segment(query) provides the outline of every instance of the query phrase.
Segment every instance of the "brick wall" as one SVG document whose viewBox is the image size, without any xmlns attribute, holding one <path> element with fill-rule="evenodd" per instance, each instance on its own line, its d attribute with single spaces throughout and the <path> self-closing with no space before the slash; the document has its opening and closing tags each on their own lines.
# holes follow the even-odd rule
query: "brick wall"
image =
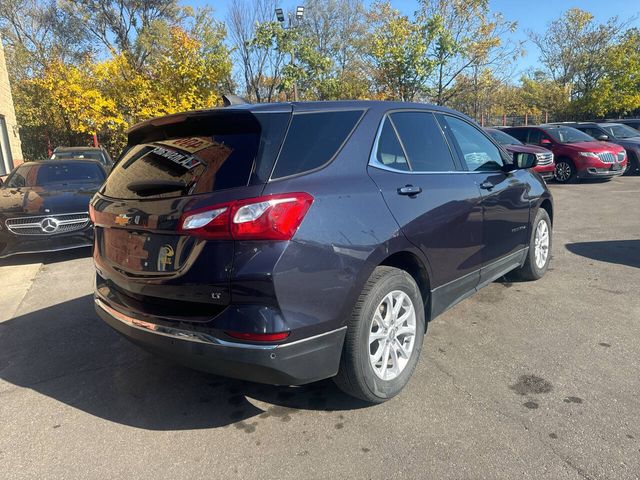
<svg viewBox="0 0 640 480">
<path fill-rule="evenodd" d="M 10 148 L 14 166 L 22 163 L 23 157 L 21 144 L 9 81 L 6 64 L 3 45 L 0 38 L 0 115 L 4 118 L 6 125 Z"/>
</svg>

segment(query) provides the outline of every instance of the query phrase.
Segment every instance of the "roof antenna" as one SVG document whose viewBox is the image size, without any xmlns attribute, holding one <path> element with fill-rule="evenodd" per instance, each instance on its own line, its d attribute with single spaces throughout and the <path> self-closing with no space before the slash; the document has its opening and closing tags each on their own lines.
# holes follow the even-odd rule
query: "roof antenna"
<svg viewBox="0 0 640 480">
<path fill-rule="evenodd" d="M 235 105 L 249 104 L 250 102 L 244 98 L 233 94 L 223 94 L 222 96 L 224 107 Z"/>
</svg>

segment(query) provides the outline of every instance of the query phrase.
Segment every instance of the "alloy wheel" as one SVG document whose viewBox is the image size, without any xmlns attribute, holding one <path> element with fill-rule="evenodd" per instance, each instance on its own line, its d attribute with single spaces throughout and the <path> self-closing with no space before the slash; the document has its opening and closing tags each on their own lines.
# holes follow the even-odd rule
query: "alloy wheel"
<svg viewBox="0 0 640 480">
<path fill-rule="evenodd" d="M 560 182 L 564 182 L 568 181 L 571 176 L 571 166 L 566 162 L 561 162 L 556 164 L 556 179 Z"/>
<path fill-rule="evenodd" d="M 542 269 L 546 264 L 549 252 L 549 228 L 547 223 L 544 219 L 540 220 L 536 228 L 534 240 L 534 251 L 535 261 L 537 268 Z"/>
<path fill-rule="evenodd" d="M 556 164 L 555 175 L 557 180 L 561 182 L 567 182 L 571 176 L 571 167 L 568 163 L 564 162 L 560 162 Z"/>
<path fill-rule="evenodd" d="M 389 381 L 398 377 L 409 362 L 414 347 L 416 332 L 416 315 L 413 303 L 408 295 L 400 290 L 394 290 L 385 296 L 376 309 L 371 324 L 369 335 L 369 359 L 374 372 L 380 379 Z"/>
</svg>

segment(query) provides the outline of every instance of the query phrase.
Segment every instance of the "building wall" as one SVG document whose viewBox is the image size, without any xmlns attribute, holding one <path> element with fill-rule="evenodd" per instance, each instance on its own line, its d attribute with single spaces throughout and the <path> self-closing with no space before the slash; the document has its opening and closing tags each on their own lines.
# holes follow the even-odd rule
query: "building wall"
<svg viewBox="0 0 640 480">
<path fill-rule="evenodd" d="M 10 159 L 4 158 L 5 168 L 9 171 L 11 167 L 22 163 L 23 157 L 21 143 L 16 119 L 14 106 L 10 87 L 3 46 L 0 38 L 0 117 L 2 117 L 6 126 L 6 131 L 9 146 L 2 145 L 11 152 L 11 156 L 12 164 L 6 165 Z M 0 138 L 0 143 L 6 142 L 4 138 Z M 4 133 L 0 131 L 0 137 Z M 3 157 L 7 156 L 6 153 Z"/>
</svg>

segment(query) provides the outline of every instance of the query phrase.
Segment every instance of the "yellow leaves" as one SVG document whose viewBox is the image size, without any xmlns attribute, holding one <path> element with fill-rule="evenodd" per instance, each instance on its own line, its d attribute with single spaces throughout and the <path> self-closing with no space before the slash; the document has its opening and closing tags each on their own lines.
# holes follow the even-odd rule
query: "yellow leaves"
<svg viewBox="0 0 640 480">
<path fill-rule="evenodd" d="M 143 67 L 135 66 L 127 55 L 113 52 L 109 59 L 72 65 L 56 60 L 50 61 L 38 76 L 18 82 L 16 86 L 16 105 L 23 125 L 68 132 L 67 136 L 74 134 L 90 135 L 97 132 L 107 136 L 117 148 L 121 147 L 126 129 L 133 124 L 149 118 L 189 110 L 214 107 L 220 102 L 220 91 L 228 82 L 231 71 L 229 52 L 223 41 L 225 34 L 221 25 L 213 23 L 202 27 L 205 42 L 181 27 L 166 29 L 167 37 L 159 38 L 157 52 Z"/>
<path fill-rule="evenodd" d="M 61 117 L 61 121 L 69 127 L 74 132 L 90 134 L 108 127 L 125 124 L 116 112 L 116 105 L 113 100 L 106 97 L 96 88 L 92 81 L 94 72 L 92 64 L 84 64 L 80 66 L 70 66 L 58 61 L 54 61 L 44 68 L 43 76 L 28 80 L 39 93 L 48 113 Z M 53 120 L 51 117 L 44 120 Z"/>
<path fill-rule="evenodd" d="M 368 39 L 369 52 L 374 68 L 374 76 L 380 92 L 384 92 L 385 97 L 411 101 L 424 90 L 424 83 L 433 70 L 434 62 L 427 54 L 433 38 L 433 24 L 417 21 L 413 21 L 392 7 L 389 2 L 378 2 L 373 5 L 369 18 L 372 29 Z"/>
</svg>

